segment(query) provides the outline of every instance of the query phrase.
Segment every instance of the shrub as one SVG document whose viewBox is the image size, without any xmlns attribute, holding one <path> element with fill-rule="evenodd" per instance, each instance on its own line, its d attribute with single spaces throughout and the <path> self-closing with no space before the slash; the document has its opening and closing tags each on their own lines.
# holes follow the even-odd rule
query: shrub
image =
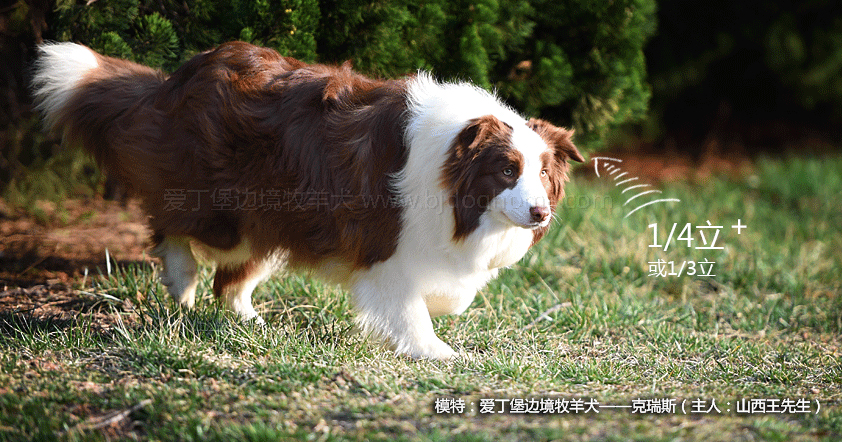
<svg viewBox="0 0 842 442">
<path fill-rule="evenodd" d="M 239 39 L 274 48 L 285 54 L 310 61 L 339 62 L 350 59 L 357 69 L 369 74 L 390 77 L 410 74 L 419 69 L 431 70 L 440 77 L 466 79 L 486 88 L 494 88 L 513 105 L 531 115 L 538 115 L 578 130 L 577 141 L 585 147 L 598 146 L 610 127 L 643 116 L 649 97 L 642 47 L 654 30 L 654 0 L 617 0 L 611 2 L 479 0 L 382 1 L 360 0 L 235 0 L 230 2 L 158 0 L 118 0 L 91 2 L 59 0 L 52 25 L 57 39 L 80 41 L 104 53 L 171 70 L 189 57 L 222 41 Z"/>
</svg>

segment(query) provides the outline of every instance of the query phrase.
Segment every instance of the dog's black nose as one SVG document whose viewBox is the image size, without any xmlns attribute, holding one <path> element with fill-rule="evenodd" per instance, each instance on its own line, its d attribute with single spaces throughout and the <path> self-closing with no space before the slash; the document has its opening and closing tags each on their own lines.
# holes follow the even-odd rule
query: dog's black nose
<svg viewBox="0 0 842 442">
<path fill-rule="evenodd" d="M 534 206 L 530 208 L 530 215 L 533 221 L 539 223 L 545 221 L 550 215 L 550 211 L 549 207 L 543 206 Z"/>
</svg>

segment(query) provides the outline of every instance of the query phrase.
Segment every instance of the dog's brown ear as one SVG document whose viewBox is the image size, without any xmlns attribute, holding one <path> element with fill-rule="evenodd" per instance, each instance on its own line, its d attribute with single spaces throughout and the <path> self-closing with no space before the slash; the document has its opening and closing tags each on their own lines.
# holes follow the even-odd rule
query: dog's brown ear
<svg viewBox="0 0 842 442">
<path fill-rule="evenodd" d="M 572 142 L 573 130 L 569 130 L 555 126 L 545 120 L 533 118 L 527 122 L 529 127 L 537 133 L 558 153 L 563 153 L 568 159 L 579 162 L 585 162 L 584 158 Z"/>
<path fill-rule="evenodd" d="M 456 142 L 456 147 L 458 152 L 474 152 L 476 149 L 490 141 L 495 137 L 502 137 L 511 132 L 511 126 L 492 115 L 488 115 L 470 120 L 468 125 L 457 135 Z"/>
</svg>

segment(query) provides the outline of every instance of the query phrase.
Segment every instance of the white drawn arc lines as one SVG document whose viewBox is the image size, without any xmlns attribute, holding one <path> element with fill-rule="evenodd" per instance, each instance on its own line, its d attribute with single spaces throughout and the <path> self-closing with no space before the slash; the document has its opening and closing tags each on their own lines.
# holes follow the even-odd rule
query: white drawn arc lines
<svg viewBox="0 0 842 442">
<path fill-rule="evenodd" d="M 662 193 L 662 191 L 658 190 L 649 190 L 640 193 L 628 199 L 624 205 L 625 206 L 626 205 L 633 200 L 639 197 L 647 194 L 656 193 Z"/>
<path fill-rule="evenodd" d="M 598 178 L 599 177 L 600 177 L 598 164 L 599 166 L 599 160 L 602 160 L 618 162 L 622 162 L 622 159 L 613 158 L 609 157 L 594 157 L 590 158 L 594 161 L 595 167 L 595 172 Z M 606 167 L 609 166 L 607 163 Z"/>
<path fill-rule="evenodd" d="M 672 198 L 669 198 L 665 199 L 660 199 L 651 201 L 641 205 L 637 207 L 624 216 L 624 218 L 626 218 L 631 215 L 631 214 L 644 207 L 660 202 L 678 202 L 682 201 L 680 199 Z"/>
<path fill-rule="evenodd" d="M 649 187 L 652 185 L 650 184 L 641 184 L 637 185 L 629 186 L 620 193 L 624 193 L 632 189 L 643 187 Z"/>
<path fill-rule="evenodd" d="M 599 168 L 599 161 L 602 160 L 605 168 L 614 179 L 616 181 L 629 173 L 627 172 L 618 173 L 622 169 L 617 165 L 608 162 L 622 163 L 622 159 L 607 157 L 593 157 L 594 165 L 594 169 L 597 177 L 600 177 Z M 675 198 L 663 198 L 644 203 L 638 206 L 626 214 L 623 218 L 627 218 L 632 214 L 640 209 L 659 202 L 679 202 L 682 200 Z M 626 206 L 633 200 L 643 195 L 658 193 L 662 193 L 661 190 L 646 190 L 635 195 L 629 198 L 623 205 Z M 651 187 L 651 184 L 635 184 L 627 187 L 621 192 L 624 193 L 630 190 L 638 188 Z M 638 177 L 631 177 L 618 182 L 614 186 L 618 186 L 638 180 Z"/>
</svg>

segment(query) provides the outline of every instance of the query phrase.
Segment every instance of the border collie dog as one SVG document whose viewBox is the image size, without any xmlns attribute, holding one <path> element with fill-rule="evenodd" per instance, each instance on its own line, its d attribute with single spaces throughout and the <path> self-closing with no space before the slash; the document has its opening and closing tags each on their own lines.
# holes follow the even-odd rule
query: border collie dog
<svg viewBox="0 0 842 442">
<path fill-rule="evenodd" d="M 395 352 L 421 358 L 448 359 L 457 354 L 435 334 L 430 317 L 464 311 L 481 288 L 503 268 L 515 263 L 546 233 L 567 179 L 567 160 L 584 161 L 571 139 L 572 132 L 538 119 L 525 119 L 490 93 L 466 83 L 441 83 L 424 73 L 398 80 L 374 80 L 354 72 L 348 64 L 340 66 L 309 64 L 242 42 L 231 42 L 195 56 L 171 75 L 123 60 L 103 56 L 74 43 L 42 44 L 35 68 L 34 97 L 49 126 L 92 153 L 101 166 L 139 197 L 153 233 L 153 254 L 161 259 L 160 280 L 179 304 L 192 307 L 198 282 L 196 254 L 216 263 L 213 295 L 244 318 L 261 320 L 250 299 L 256 285 L 280 268 L 305 269 L 351 291 L 361 332 L 384 341 Z"/>
</svg>

